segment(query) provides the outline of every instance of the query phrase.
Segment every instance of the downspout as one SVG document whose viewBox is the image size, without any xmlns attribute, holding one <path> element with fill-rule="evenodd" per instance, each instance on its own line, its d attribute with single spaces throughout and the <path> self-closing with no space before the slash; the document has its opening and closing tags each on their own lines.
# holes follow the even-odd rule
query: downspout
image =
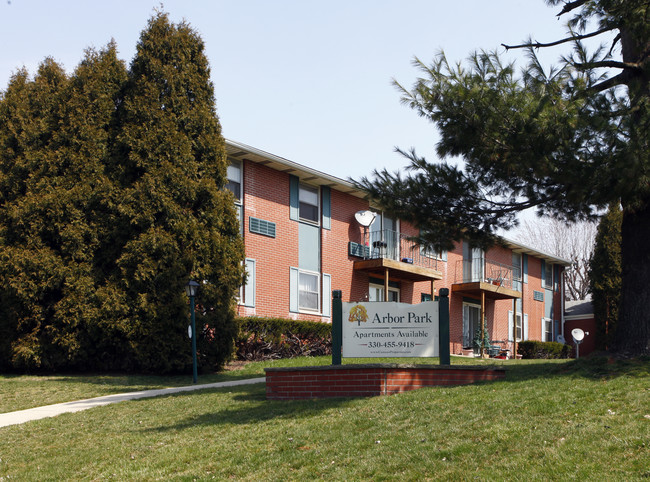
<svg viewBox="0 0 650 482">
<path fill-rule="evenodd" d="M 566 281 L 565 270 L 566 272 L 566 265 L 560 273 L 560 298 L 561 296 L 560 303 L 560 320 L 562 320 L 562 335 L 566 341 L 566 336 L 564 336 L 564 284 Z M 555 339 L 557 340 L 557 335 L 555 335 Z"/>
</svg>

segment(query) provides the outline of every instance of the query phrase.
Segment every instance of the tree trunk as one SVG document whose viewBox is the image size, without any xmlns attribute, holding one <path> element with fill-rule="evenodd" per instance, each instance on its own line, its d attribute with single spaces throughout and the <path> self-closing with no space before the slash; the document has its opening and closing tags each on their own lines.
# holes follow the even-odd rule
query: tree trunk
<svg viewBox="0 0 650 482">
<path fill-rule="evenodd" d="M 644 207 L 637 209 L 624 209 L 621 232 L 622 238 L 622 286 L 618 325 L 616 331 L 613 347 L 614 351 L 625 356 L 650 355 L 650 206 L 647 202 Z"/>
</svg>

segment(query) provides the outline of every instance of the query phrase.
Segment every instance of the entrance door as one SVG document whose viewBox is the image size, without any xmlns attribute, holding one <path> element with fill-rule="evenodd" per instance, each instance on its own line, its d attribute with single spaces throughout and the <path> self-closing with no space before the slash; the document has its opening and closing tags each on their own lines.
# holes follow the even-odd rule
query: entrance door
<svg viewBox="0 0 650 482">
<path fill-rule="evenodd" d="M 378 213 L 374 221 L 370 227 L 370 239 L 373 258 L 387 258 L 397 260 L 399 259 L 399 238 L 397 222 L 396 220 L 387 216 L 382 213 Z"/>
<path fill-rule="evenodd" d="M 463 303 L 463 348 L 473 348 L 473 341 L 475 334 L 480 327 L 479 321 L 480 319 L 480 306 L 471 304 Z"/>
<path fill-rule="evenodd" d="M 369 298 L 368 298 L 370 302 L 379 301 L 384 301 L 384 287 L 379 285 L 370 284 L 369 287 Z M 389 287 L 388 296 L 388 302 L 399 302 L 399 289 L 395 288 Z"/>
</svg>

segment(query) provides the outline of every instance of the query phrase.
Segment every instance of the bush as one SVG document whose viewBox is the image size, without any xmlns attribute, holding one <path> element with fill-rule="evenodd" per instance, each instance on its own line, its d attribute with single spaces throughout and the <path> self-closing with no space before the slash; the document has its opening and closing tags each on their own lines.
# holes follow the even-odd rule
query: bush
<svg viewBox="0 0 650 482">
<path fill-rule="evenodd" d="M 569 358 L 571 354 L 572 348 L 571 346 L 557 342 L 549 342 L 533 341 L 532 340 L 519 342 L 517 352 L 522 355 L 522 359 L 560 359 Z"/>
<path fill-rule="evenodd" d="M 239 333 L 236 344 L 237 348 L 236 356 L 238 360 L 256 361 L 304 356 L 319 356 L 331 354 L 331 324 L 309 321 L 300 321 L 278 318 L 243 317 L 236 320 L 239 326 Z"/>
</svg>

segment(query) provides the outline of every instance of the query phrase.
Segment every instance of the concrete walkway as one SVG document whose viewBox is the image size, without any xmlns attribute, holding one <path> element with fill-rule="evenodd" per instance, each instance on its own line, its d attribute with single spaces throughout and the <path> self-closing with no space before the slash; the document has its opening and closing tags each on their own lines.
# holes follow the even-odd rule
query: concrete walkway
<svg viewBox="0 0 650 482">
<path fill-rule="evenodd" d="M 228 387 L 251 384 L 264 383 L 266 379 L 263 377 L 251 379 L 196 385 L 123 393 L 70 402 L 61 403 L 18 411 L 0 414 L 0 427 L 10 426 L 44 418 L 56 416 L 63 413 L 68 413 L 81 411 L 96 407 L 129 400 L 153 397 L 172 394 L 182 392 L 206 389 Z"/>
</svg>

